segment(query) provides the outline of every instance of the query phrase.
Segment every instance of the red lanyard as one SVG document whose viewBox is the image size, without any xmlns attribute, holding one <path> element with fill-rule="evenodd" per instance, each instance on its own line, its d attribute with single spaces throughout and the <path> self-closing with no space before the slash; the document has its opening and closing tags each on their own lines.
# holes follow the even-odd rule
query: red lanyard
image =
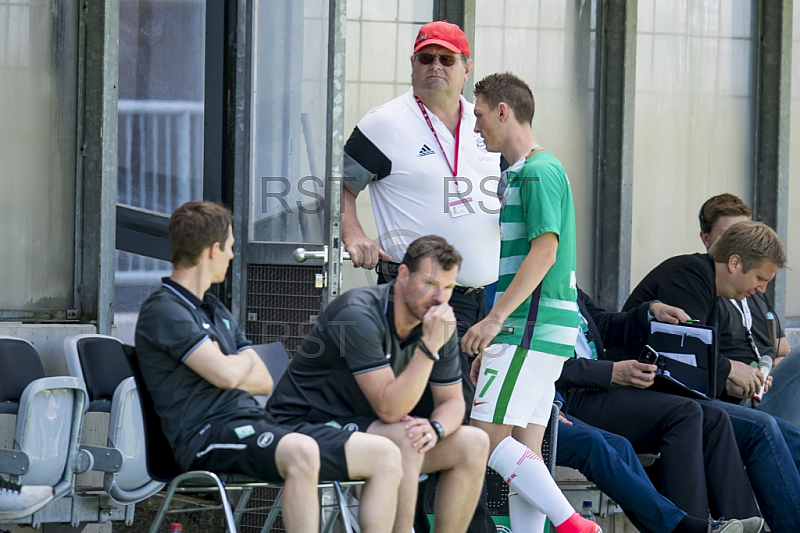
<svg viewBox="0 0 800 533">
<path fill-rule="evenodd" d="M 435 130 L 435 129 L 423 104 L 419 98 L 415 95 L 415 99 L 430 129 L 433 134 L 452 173 L 453 177 L 457 177 L 458 167 L 459 144 L 460 140 L 460 127 L 462 115 L 462 104 L 459 99 L 459 116 L 455 136 L 455 144 L 454 165 L 451 165 L 449 160 Z M 454 185 L 458 186 L 457 179 Z"/>
</svg>

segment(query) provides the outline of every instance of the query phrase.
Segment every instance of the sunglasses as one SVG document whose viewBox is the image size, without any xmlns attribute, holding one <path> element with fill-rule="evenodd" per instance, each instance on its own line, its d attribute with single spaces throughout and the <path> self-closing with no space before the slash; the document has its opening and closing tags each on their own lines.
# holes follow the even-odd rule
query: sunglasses
<svg viewBox="0 0 800 533">
<path fill-rule="evenodd" d="M 419 53 L 415 55 L 418 61 L 423 65 L 429 65 L 433 63 L 436 58 L 438 58 L 440 64 L 444 67 L 452 67 L 456 62 L 458 58 L 454 55 L 446 55 L 426 53 Z"/>
</svg>

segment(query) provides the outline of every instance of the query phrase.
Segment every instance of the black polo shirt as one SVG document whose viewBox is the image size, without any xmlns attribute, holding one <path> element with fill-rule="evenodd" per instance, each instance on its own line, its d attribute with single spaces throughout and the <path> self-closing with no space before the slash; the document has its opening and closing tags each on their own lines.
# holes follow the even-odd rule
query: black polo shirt
<svg viewBox="0 0 800 533">
<path fill-rule="evenodd" d="M 303 421 L 325 423 L 331 420 L 359 416 L 378 418 L 355 380 L 354 375 L 391 366 L 396 376 L 403 371 L 415 352 L 422 330 L 420 324 L 405 341 L 398 337 L 394 326 L 392 285 L 377 285 L 349 290 L 328 306 L 304 341 L 269 399 L 267 410 L 281 422 Z M 461 382 L 461 373 L 457 334 L 440 351 L 440 360 L 434 364 L 429 380 L 432 385 L 447 385 Z"/>
<path fill-rule="evenodd" d="M 232 315 L 216 297 L 207 292 L 202 302 L 179 284 L 164 277 L 161 288 L 150 295 L 142 305 L 136 327 L 135 344 L 145 383 L 152 397 L 165 434 L 179 463 L 181 457 L 193 457 L 200 444 L 193 445 L 193 441 L 209 421 L 240 415 L 264 416 L 265 412 L 250 394 L 241 390 L 223 390 L 213 385 L 183 363 L 194 350 L 207 339 L 215 340 L 224 354 L 233 354 L 251 346 Z"/>
<path fill-rule="evenodd" d="M 747 331 L 743 321 L 742 303 L 735 304 L 728 299 L 720 298 L 718 302 L 719 328 L 719 346 L 720 354 L 734 360 L 749 364 L 757 361 L 757 357 L 748 340 Z M 773 309 L 766 295 L 757 292 L 746 299 L 752 318 L 751 333 L 761 355 L 768 355 L 775 358 L 776 353 L 771 341 L 766 315 Z M 776 334 L 778 338 L 783 337 L 783 332 L 778 324 Z"/>
</svg>

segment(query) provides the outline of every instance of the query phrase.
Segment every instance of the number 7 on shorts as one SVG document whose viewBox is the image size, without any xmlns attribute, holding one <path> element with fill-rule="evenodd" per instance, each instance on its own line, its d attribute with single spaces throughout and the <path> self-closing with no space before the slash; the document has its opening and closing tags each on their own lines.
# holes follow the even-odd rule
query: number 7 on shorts
<svg viewBox="0 0 800 533">
<path fill-rule="evenodd" d="M 482 398 L 488 390 L 491 385 L 497 376 L 498 372 L 497 370 L 486 368 L 484 372 L 484 376 L 488 376 L 488 380 L 482 389 L 479 395 Z"/>
</svg>

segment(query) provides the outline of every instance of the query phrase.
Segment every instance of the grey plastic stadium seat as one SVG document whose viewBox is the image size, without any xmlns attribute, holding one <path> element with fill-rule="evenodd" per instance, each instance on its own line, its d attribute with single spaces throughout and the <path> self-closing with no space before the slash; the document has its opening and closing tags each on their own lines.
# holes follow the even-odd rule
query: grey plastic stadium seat
<svg viewBox="0 0 800 533">
<path fill-rule="evenodd" d="M 17 495 L 9 493 L 10 497 L 0 499 L 0 522 L 29 523 L 38 528 L 39 521 L 34 513 L 50 502 L 73 492 L 76 474 L 84 471 L 91 465 L 91 457 L 79 451 L 79 442 L 86 395 L 75 376 L 46 377 L 38 354 L 30 342 L 16 337 L 0 336 L 0 413 L 16 415 L 14 443 L 12 449 L 0 449 L 0 473 L 7 474 L 11 480 L 22 485 L 22 491 Z"/>
<path fill-rule="evenodd" d="M 287 369 L 290 361 L 289 357 L 281 342 L 273 342 L 271 343 L 254 345 L 253 348 L 262 360 L 267 368 L 273 380 L 276 385 Z M 269 396 L 255 396 L 256 400 L 260 405 L 265 406 Z"/>
<path fill-rule="evenodd" d="M 105 472 L 103 488 L 112 500 L 123 505 L 139 502 L 160 491 L 165 484 L 152 479 L 147 472 L 144 422 L 135 381 L 129 368 L 122 343 L 114 337 L 94 334 L 70 336 L 64 340 L 64 351 L 71 375 L 79 378 L 88 396 L 87 411 L 109 412 L 107 446 L 85 446 L 81 447 L 93 455 L 94 463 L 93 469 Z"/>
</svg>

